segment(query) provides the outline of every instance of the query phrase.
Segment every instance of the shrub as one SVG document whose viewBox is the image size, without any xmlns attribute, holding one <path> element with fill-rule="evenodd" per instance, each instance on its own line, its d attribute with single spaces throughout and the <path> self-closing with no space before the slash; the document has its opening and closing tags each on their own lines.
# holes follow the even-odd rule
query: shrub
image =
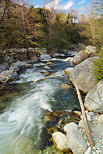
<svg viewBox="0 0 103 154">
<path fill-rule="evenodd" d="M 93 61 L 93 69 L 96 80 L 102 80 L 103 78 L 103 48 L 99 51 L 98 56 L 99 57 L 94 59 L 96 60 Z"/>
</svg>

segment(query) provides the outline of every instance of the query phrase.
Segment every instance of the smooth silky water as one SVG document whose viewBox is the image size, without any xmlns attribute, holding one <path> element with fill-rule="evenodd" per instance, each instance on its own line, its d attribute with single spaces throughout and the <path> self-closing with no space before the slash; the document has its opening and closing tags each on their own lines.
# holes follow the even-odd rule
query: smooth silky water
<svg viewBox="0 0 103 154">
<path fill-rule="evenodd" d="M 48 76 L 44 77 L 44 76 L 41 72 L 46 62 L 43 62 L 35 64 L 33 68 L 30 68 L 25 71 L 20 75 L 20 79 L 14 83 L 8 85 L 7 91 L 4 90 L 4 93 L 0 98 L 2 98 L 0 104 L 6 103 L 7 107 L 5 109 L 0 108 L 1 109 L 0 120 L 0 154 L 33 154 L 42 153 L 44 147 L 45 149 L 46 146 L 46 142 L 48 142 L 44 139 L 41 139 L 42 135 L 42 128 L 44 127 L 43 118 L 44 113 L 48 111 L 50 112 L 54 111 L 65 110 L 69 112 L 74 108 L 80 109 L 76 93 L 74 88 L 72 86 L 69 90 L 65 89 L 64 90 L 60 88 L 61 83 L 65 83 L 68 79 L 69 78 L 64 75 L 64 69 L 70 66 L 70 64 L 65 62 L 61 61 L 53 61 L 54 65 L 50 65 L 51 69 L 50 73 L 57 71 L 59 71 L 57 72 L 55 77 L 51 76 L 51 77 Z M 45 140 L 45 146 L 42 146 L 44 143 L 41 142 Z M 44 80 L 39 80 L 42 79 Z"/>
</svg>

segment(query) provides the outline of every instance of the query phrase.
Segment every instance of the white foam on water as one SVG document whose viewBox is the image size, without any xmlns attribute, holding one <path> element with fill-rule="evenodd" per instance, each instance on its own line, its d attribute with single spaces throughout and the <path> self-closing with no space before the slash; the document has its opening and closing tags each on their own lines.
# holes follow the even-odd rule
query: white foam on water
<svg viewBox="0 0 103 154">
<path fill-rule="evenodd" d="M 32 152 L 30 152 L 31 148 L 30 148 L 32 143 L 34 144 L 39 140 L 41 131 L 43 126 L 43 124 L 41 118 L 44 110 L 52 111 L 51 107 L 49 103 L 49 100 L 52 99 L 52 96 L 55 91 L 55 90 L 59 88 L 58 83 L 59 81 L 56 82 L 54 79 L 54 81 L 49 79 L 49 81 L 44 81 L 40 83 L 37 84 L 36 88 L 35 88 L 30 91 L 28 91 L 27 95 L 24 96 L 17 99 L 11 104 L 9 108 L 6 109 L 4 113 L 0 115 L 0 154 L 9 154 L 7 153 L 14 154 L 23 154 L 28 153 L 32 154 Z M 31 136 L 33 136 L 33 140 L 29 138 L 31 138 Z"/>
</svg>

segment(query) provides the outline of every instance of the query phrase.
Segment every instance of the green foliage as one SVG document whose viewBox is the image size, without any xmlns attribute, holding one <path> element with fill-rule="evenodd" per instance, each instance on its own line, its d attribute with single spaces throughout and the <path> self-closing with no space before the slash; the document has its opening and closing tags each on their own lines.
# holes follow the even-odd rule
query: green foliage
<svg viewBox="0 0 103 154">
<path fill-rule="evenodd" d="M 95 58 L 95 60 L 93 62 L 94 65 L 93 66 L 94 74 L 96 78 L 96 80 L 103 80 L 103 48 L 99 51 L 98 56 L 100 58 Z"/>
</svg>

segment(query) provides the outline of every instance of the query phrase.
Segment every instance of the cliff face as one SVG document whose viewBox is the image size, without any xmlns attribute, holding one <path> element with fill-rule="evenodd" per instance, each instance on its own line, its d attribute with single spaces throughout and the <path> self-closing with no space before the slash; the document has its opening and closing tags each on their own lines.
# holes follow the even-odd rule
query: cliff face
<svg viewBox="0 0 103 154">
<path fill-rule="evenodd" d="M 25 15 L 27 8 L 17 3 L 13 2 L 9 0 L 0 0 L 0 21 L 4 15 L 5 18 L 7 15 L 8 14 L 13 14 L 16 18 L 16 16 L 20 16 L 24 13 Z"/>
</svg>

